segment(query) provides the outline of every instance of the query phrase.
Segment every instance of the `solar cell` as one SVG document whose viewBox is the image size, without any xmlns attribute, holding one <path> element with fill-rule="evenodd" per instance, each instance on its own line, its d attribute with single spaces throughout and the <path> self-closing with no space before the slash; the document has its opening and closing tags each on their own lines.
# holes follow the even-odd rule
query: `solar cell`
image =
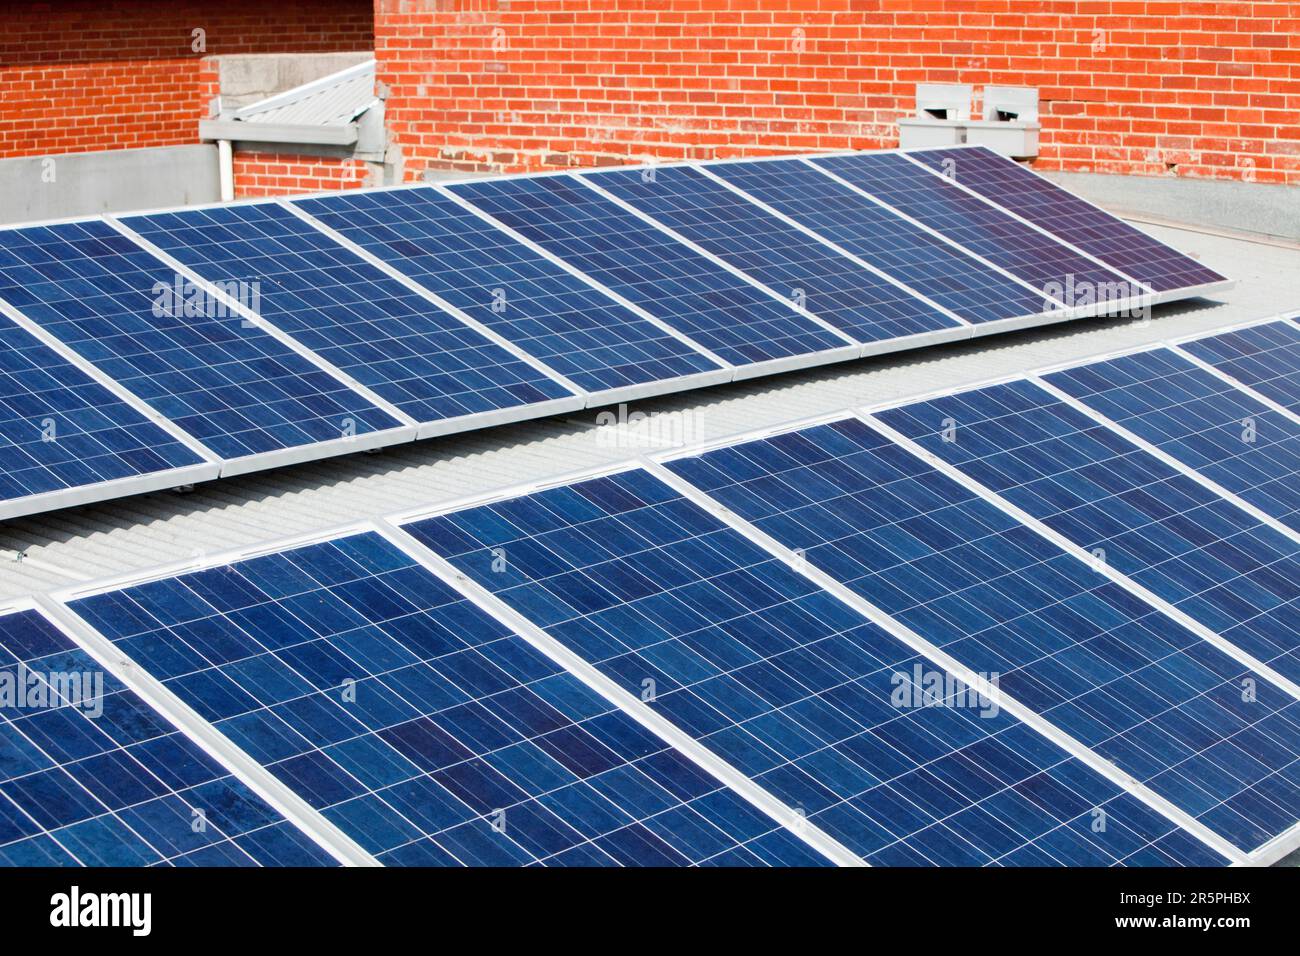
<svg viewBox="0 0 1300 956">
<path fill-rule="evenodd" d="M 70 607 L 385 864 L 416 865 L 777 865 L 820 865 L 828 862 L 797 837 L 759 812 L 373 531 L 365 532 L 75 600 Z"/>
<path fill-rule="evenodd" d="M 196 453 L 5 316 L 0 316 L 0 517 L 10 517 L 58 506 L 55 502 L 74 503 L 77 495 L 92 495 L 95 486 L 117 481 L 124 494 L 217 477 L 217 465 L 209 465 Z"/>
<path fill-rule="evenodd" d="M 1223 276 L 1028 169 L 981 146 L 908 152 L 906 156 L 952 178 L 958 183 L 1144 283 L 1159 292 L 1225 281 Z"/>
<path fill-rule="evenodd" d="M 812 163 L 831 172 L 1034 286 L 1073 307 L 1076 294 L 1082 297 L 1085 289 L 1108 292 L 1106 298 L 1124 299 L 1144 292 L 1128 279 L 1008 215 L 1005 211 L 961 190 L 957 185 L 895 153 L 875 153 L 816 158 Z"/>
<path fill-rule="evenodd" d="M 339 439 L 347 432 L 358 435 L 399 426 L 398 421 L 334 377 L 208 297 L 196 297 L 175 272 L 106 223 L 91 221 L 0 232 L 0 296 L 81 356 L 223 458 L 230 459 Z M 248 281 L 248 272 L 232 271 L 229 278 Z"/>
<path fill-rule="evenodd" d="M 1293 412 L 1300 413 L 1300 326 L 1288 321 L 1278 321 L 1235 330 L 1181 343 L 1180 348 Z"/>
<path fill-rule="evenodd" d="M 113 866 L 166 865 L 275 866 L 333 865 L 333 858 L 109 674 L 50 621 L 35 610 L 15 610 L 0 616 L 0 687 L 7 688 L 0 711 L 0 864 Z"/>
<path fill-rule="evenodd" d="M 570 396 L 569 390 L 383 273 L 283 207 L 273 203 L 257 203 L 124 218 L 123 223 L 211 282 L 252 275 L 260 284 L 260 315 L 418 422 L 429 423 L 512 409 L 515 418 L 535 414 L 523 407 Z"/>
<path fill-rule="evenodd" d="M 1300 545 L 1026 380 L 939 398 L 877 413 L 881 420 L 1086 550 L 1100 549 L 1106 563 L 1291 680 L 1300 679 Z"/>
<path fill-rule="evenodd" d="M 1187 466 L 1292 528 L 1300 532 L 1300 424 L 1168 349 L 1155 349 L 1045 375 L 1047 381 Z"/>
<path fill-rule="evenodd" d="M 528 247 L 430 188 L 355 193 L 298 201 L 294 203 L 325 224 L 589 391 L 595 392 L 679 378 L 722 368 L 694 348 L 606 296 Z"/>
<path fill-rule="evenodd" d="M 1300 820 L 1300 703 L 1073 556 L 854 418 L 671 461 L 669 468 L 974 671 L 998 677 L 998 690 L 1023 704 L 1247 853 L 1256 849 Z M 1245 703 L 1241 688 L 1247 680 L 1261 685 L 1256 699 Z"/>
<path fill-rule="evenodd" d="M 947 244 L 916 225 L 874 203 L 799 160 L 712 163 L 708 168 L 711 172 L 903 282 L 968 321 L 978 323 L 1034 316 L 1054 306 L 1044 296 Z"/>
<path fill-rule="evenodd" d="M 631 471 L 415 521 L 404 529 L 539 626 L 868 861 L 879 864 L 1107 864 L 1140 861 L 1221 863 L 1207 847 L 1175 837 L 1176 827 L 999 708 L 973 703 L 966 685 L 927 664 L 916 652 L 645 471 Z M 932 676 L 946 678 L 933 701 L 921 700 Z M 1099 832 L 1097 810 L 1109 821 Z"/>
<path fill-rule="evenodd" d="M 708 259 L 566 175 L 531 178 L 488 180 L 450 185 L 450 190 L 731 363 L 740 366 L 848 348 L 842 339 Z"/>
<path fill-rule="evenodd" d="M 808 310 L 861 342 L 870 342 L 957 327 L 961 324 L 912 294 L 876 275 L 823 243 L 770 214 L 693 168 L 668 167 L 654 170 L 651 178 L 638 168 L 583 175 L 588 180 L 653 217 L 725 261 L 758 279 L 769 287 L 799 300 Z"/>
</svg>

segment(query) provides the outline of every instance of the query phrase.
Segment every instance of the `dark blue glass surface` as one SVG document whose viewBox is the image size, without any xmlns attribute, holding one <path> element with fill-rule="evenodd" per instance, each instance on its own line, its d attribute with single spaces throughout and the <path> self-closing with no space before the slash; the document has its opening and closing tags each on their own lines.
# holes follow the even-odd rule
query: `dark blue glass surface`
<svg viewBox="0 0 1300 956">
<path fill-rule="evenodd" d="M 1271 516 L 1300 532 L 1300 425 L 1168 349 L 1157 349 L 1047 375 L 1049 382 Z"/>
<path fill-rule="evenodd" d="M 928 681 L 945 676 L 898 640 L 645 472 L 633 471 L 457 512 L 407 525 L 408 531 L 634 694 L 873 864 L 1113 864 L 1163 855 L 1151 846 L 1176 828 L 1003 711 L 976 704 L 961 683 L 949 677 L 927 706 L 922 692 Z M 1177 862 L 1219 862 L 1203 848 L 1190 847 Z M 1103 832 L 1093 832 L 1098 810 L 1109 821 Z"/>
<path fill-rule="evenodd" d="M 1300 327 L 1293 321 L 1278 321 L 1206 337 L 1182 344 L 1183 349 L 1293 412 L 1300 412 Z"/>
<path fill-rule="evenodd" d="M 805 308 L 859 341 L 870 342 L 959 326 L 955 320 L 752 203 L 694 169 L 683 167 L 654 168 L 652 178 L 639 168 L 586 175 L 589 180 L 680 233 L 706 250 L 790 298 L 800 297 Z"/>
<path fill-rule="evenodd" d="M 1300 680 L 1300 545 L 1041 389 L 1024 381 L 967 392 L 880 413 L 880 418 L 1086 550 L 1103 549 L 1107 563 L 1291 680 Z M 956 441 L 943 441 L 944 420 L 954 423 Z"/>
<path fill-rule="evenodd" d="M 209 280 L 224 281 L 251 276 L 260 282 L 260 315 L 418 421 L 429 422 L 536 403 L 569 395 L 568 390 L 370 264 L 274 202 L 123 218 L 132 229 Z"/>
<path fill-rule="evenodd" d="M 336 439 L 350 428 L 353 435 L 398 426 L 397 420 L 210 296 L 194 297 L 195 290 L 161 262 L 104 222 L 89 221 L 0 232 L 0 296 L 116 381 L 222 457 L 230 458 Z M 228 279 L 247 282 L 256 278 L 234 267 Z"/>
<path fill-rule="evenodd" d="M 430 188 L 344 194 L 325 198 L 297 200 L 298 205 L 324 223 L 584 388 L 595 391 L 678 377 L 721 367 L 686 344 L 606 296 L 528 247 Z"/>
<path fill-rule="evenodd" d="M 1225 277 L 1015 162 L 982 147 L 912 151 L 909 156 L 1014 213 L 1161 292 L 1221 281 Z"/>
<path fill-rule="evenodd" d="M 967 193 L 949 181 L 895 153 L 877 153 L 814 158 L 813 163 L 832 172 L 1041 290 L 1052 290 L 1057 296 L 1070 290 L 1122 288 L 1134 296 L 1141 292 L 1122 276 L 1019 221 L 997 207 Z M 1066 305 L 1080 304 L 1067 299 Z"/>
<path fill-rule="evenodd" d="M 828 861 L 624 714 L 377 534 L 364 533 L 76 601 L 73 608 L 383 863 L 417 865 L 822 865 Z"/>
<path fill-rule="evenodd" d="M 800 160 L 786 160 L 712 164 L 709 170 L 805 226 L 812 229 L 972 323 L 1036 315 L 1053 306 L 1041 294 L 1017 282 L 841 184 Z"/>
<path fill-rule="evenodd" d="M 1101 574 L 854 418 L 671 462 L 673 470 L 979 674 L 997 675 L 999 691 L 1025 705 L 1244 850 L 1254 850 L 1300 819 L 1300 703 Z M 1254 701 L 1242 701 L 1246 681 L 1259 686 Z"/>
<path fill-rule="evenodd" d="M 198 455 L 7 318 L 0 315 L 0 500 L 12 500 L 101 482 L 142 476 L 203 462 Z"/>
<path fill-rule="evenodd" d="M 0 617 L 0 681 L 6 689 L 0 712 L 0 865 L 55 866 L 217 865 L 221 866 L 334 865 L 334 859 L 102 668 L 37 611 L 17 611 Z"/>
<path fill-rule="evenodd" d="M 504 223 L 729 362 L 739 365 L 845 347 L 846 342 L 687 246 L 567 176 L 489 180 L 446 187 Z"/>
</svg>

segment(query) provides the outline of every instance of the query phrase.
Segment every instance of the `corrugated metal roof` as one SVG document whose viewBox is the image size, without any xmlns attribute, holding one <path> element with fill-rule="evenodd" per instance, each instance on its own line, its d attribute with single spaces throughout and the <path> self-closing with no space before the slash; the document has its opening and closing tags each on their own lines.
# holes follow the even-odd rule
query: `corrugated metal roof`
<svg viewBox="0 0 1300 956">
<path fill-rule="evenodd" d="M 236 110 L 231 118 L 242 122 L 297 126 L 344 126 L 378 102 L 374 91 L 376 62 L 372 59 Z"/>
<path fill-rule="evenodd" d="M 596 429 L 594 409 L 567 419 L 546 419 L 211 483 L 186 494 L 165 492 L 8 522 L 0 530 L 0 599 L 97 578 L 325 529 L 363 518 L 450 500 L 626 460 L 641 450 L 628 430 Z M 1154 234 L 1242 281 L 1215 303 L 1195 300 L 1158 307 L 1150 323 L 1087 321 L 741 383 L 636 403 L 638 412 L 683 412 L 694 441 L 708 440 L 858 405 L 894 400 L 1260 318 L 1300 307 L 1300 250 L 1191 231 L 1153 228 Z"/>
</svg>

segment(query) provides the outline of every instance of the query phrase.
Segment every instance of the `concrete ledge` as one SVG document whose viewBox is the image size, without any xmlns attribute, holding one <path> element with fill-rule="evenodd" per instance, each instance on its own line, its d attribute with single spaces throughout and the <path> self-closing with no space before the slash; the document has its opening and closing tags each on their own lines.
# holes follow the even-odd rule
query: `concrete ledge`
<svg viewBox="0 0 1300 956">
<path fill-rule="evenodd" d="M 1300 186 L 1249 183 L 1236 181 L 1164 177 L 1127 176 L 1091 173 L 1049 171 L 1043 174 L 1066 188 L 1117 214 L 1140 217 L 1147 216 L 1167 221 L 1300 242 Z"/>
</svg>

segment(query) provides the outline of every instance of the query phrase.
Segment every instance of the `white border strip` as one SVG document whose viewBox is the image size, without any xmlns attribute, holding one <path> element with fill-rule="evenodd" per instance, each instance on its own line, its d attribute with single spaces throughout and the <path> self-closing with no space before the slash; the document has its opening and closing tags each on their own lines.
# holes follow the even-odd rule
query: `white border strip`
<svg viewBox="0 0 1300 956">
<path fill-rule="evenodd" d="M 673 747 L 724 785 L 741 796 L 781 826 L 839 866 L 866 866 L 865 861 L 679 728 L 526 618 L 400 528 L 382 519 L 377 524 L 379 533 L 479 608 L 507 627 L 636 722 Z"/>
<path fill-rule="evenodd" d="M 1003 709 L 1133 797 L 1233 862 L 1244 863 L 1249 860 L 1246 854 L 1112 763 L 1078 741 L 1028 707 L 994 687 L 985 679 L 831 576 L 798 557 L 786 547 L 657 462 L 648 460 L 645 468 L 657 478 L 792 569 L 881 627 L 898 640 L 988 699 L 996 700 Z"/>
<path fill-rule="evenodd" d="M 155 678 L 128 657 L 67 606 L 51 598 L 42 596 L 34 599 L 33 606 L 75 643 L 162 717 L 265 801 L 285 819 L 341 863 L 348 866 L 380 866 L 377 860 L 262 766 L 250 757 Z"/>
</svg>

